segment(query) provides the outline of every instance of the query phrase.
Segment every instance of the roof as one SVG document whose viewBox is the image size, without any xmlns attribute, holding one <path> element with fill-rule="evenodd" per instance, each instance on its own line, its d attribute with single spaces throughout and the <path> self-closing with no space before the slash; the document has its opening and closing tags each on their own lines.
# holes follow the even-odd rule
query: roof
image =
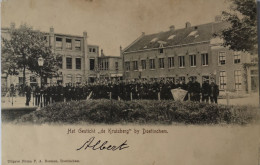
<svg viewBox="0 0 260 165">
<path fill-rule="evenodd" d="M 207 41 L 211 41 L 210 40 L 216 32 L 219 32 L 229 26 L 229 23 L 225 22 L 211 22 L 213 23 L 209 23 L 190 27 L 181 29 L 177 29 L 172 31 L 171 30 L 164 32 L 156 33 L 154 34 L 144 35 L 137 40 L 131 45 L 124 50 L 124 52 L 142 51 L 148 49 L 152 49 L 156 48 L 173 46 L 189 44 Z"/>
</svg>

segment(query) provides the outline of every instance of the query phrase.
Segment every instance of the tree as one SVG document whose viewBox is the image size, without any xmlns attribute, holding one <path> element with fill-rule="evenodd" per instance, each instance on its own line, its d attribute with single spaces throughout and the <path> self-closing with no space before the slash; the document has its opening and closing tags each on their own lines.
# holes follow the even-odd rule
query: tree
<svg viewBox="0 0 260 165">
<path fill-rule="evenodd" d="M 230 8 L 229 6 L 230 11 L 223 11 L 222 14 L 223 20 L 229 22 L 231 26 L 228 28 L 222 31 L 220 36 L 224 39 L 224 41 L 223 45 L 228 47 L 233 50 L 238 51 L 246 51 L 252 54 L 256 53 L 257 51 L 257 8 L 256 1 L 254 0 L 229 0 L 231 3 Z"/>
<path fill-rule="evenodd" d="M 33 30 L 33 28 L 25 24 L 21 24 L 19 28 L 16 29 L 13 25 L 8 29 L 8 33 L 10 36 L 10 38 L 2 38 L 3 43 L 2 48 L 2 54 L 1 58 L 2 62 L 2 71 L 6 71 L 14 68 L 23 70 L 23 87 L 25 84 L 25 73 L 26 69 L 27 69 L 39 76 L 44 77 L 50 77 L 58 71 L 58 67 L 61 62 L 57 59 L 61 57 L 57 54 L 54 54 L 51 49 L 47 44 L 46 38 L 46 34 L 36 30 Z M 44 64 L 42 70 L 38 65 L 38 58 L 41 56 L 44 60 Z"/>
</svg>

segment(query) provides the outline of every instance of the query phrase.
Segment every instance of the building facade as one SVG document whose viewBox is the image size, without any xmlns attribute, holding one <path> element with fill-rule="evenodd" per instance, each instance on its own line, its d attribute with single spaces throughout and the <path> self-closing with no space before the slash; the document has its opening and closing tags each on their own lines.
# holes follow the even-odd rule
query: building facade
<svg viewBox="0 0 260 165">
<path fill-rule="evenodd" d="M 101 55 L 102 56 L 98 57 L 98 66 L 97 77 L 102 80 L 103 79 L 117 80 L 121 80 L 123 79 L 122 62 L 122 58 L 118 56 L 107 56 L 104 54 L 102 48 L 101 51 Z"/>
<path fill-rule="evenodd" d="M 99 45 L 92 45 L 88 43 L 87 39 L 88 37 L 87 32 L 83 32 L 82 36 L 63 34 L 54 32 L 54 28 L 51 27 L 49 32 L 45 33 L 46 41 L 47 46 L 51 47 L 52 51 L 57 55 L 61 56 L 60 60 L 62 61 L 59 69 L 56 75 L 52 76 L 52 78 L 45 78 L 43 81 L 50 84 L 61 83 L 64 85 L 68 83 L 82 83 L 93 82 L 100 76 L 102 77 L 104 72 L 109 77 L 122 76 L 122 66 L 120 57 L 106 56 L 100 56 L 99 49 Z M 20 86 L 23 82 L 22 69 L 17 76 L 12 76 L 5 73 L 5 71 L 2 71 L 2 86 L 8 87 L 12 84 Z M 32 85 L 40 84 L 40 78 L 35 75 L 28 70 L 26 70 L 26 82 Z M 2 28 L 1 35 L 5 38 L 10 38 L 8 28 Z M 103 68 L 98 66 L 105 60 L 107 60 L 109 66 Z"/>
<path fill-rule="evenodd" d="M 245 63 L 250 63 L 250 55 L 242 52 L 235 52 L 222 46 L 223 40 L 213 36 L 223 29 L 229 26 L 228 23 L 219 21 L 218 16 L 214 22 L 196 26 L 192 26 L 188 21 L 185 25 L 185 28 L 175 30 L 174 26 L 170 27 L 169 31 L 146 35 L 144 33 L 137 39 L 122 51 L 123 67 L 125 79 L 172 79 L 174 80 L 179 79 L 183 80 L 187 83 L 189 77 L 196 77 L 198 82 L 202 83 L 203 79 L 214 79 L 219 86 L 220 90 L 225 91 L 225 90 L 232 91 L 251 91 L 251 88 L 257 88 L 258 84 L 255 84 L 249 88 L 246 82 L 249 76 L 244 66 Z"/>
</svg>

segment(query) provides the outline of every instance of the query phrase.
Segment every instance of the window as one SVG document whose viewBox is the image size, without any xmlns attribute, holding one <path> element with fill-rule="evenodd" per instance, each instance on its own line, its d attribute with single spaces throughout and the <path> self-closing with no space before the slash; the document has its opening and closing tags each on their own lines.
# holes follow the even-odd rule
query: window
<svg viewBox="0 0 260 165">
<path fill-rule="evenodd" d="M 81 69 L 81 58 L 76 58 L 76 69 Z"/>
<path fill-rule="evenodd" d="M 241 55 L 239 54 L 235 54 L 234 57 L 234 63 L 236 64 L 240 63 L 241 57 Z"/>
<path fill-rule="evenodd" d="M 66 80 L 67 83 L 72 83 L 72 75 L 67 75 Z"/>
<path fill-rule="evenodd" d="M 118 62 L 115 62 L 115 70 L 118 71 L 119 69 L 119 67 Z"/>
<path fill-rule="evenodd" d="M 68 69 L 72 69 L 72 58 L 67 57 L 66 60 L 66 68 Z"/>
<path fill-rule="evenodd" d="M 155 69 L 155 60 L 153 59 L 148 60 L 150 61 L 150 69 Z"/>
<path fill-rule="evenodd" d="M 225 71 L 220 71 L 220 89 L 226 89 L 226 84 L 227 80 L 226 73 Z"/>
<path fill-rule="evenodd" d="M 224 52 L 219 52 L 219 63 L 220 65 L 224 65 L 226 62 L 226 53 Z"/>
<path fill-rule="evenodd" d="M 204 53 L 206 54 L 201 54 L 202 62 L 201 61 L 202 65 L 203 66 L 208 66 L 208 53 Z"/>
<path fill-rule="evenodd" d="M 168 57 L 168 68 L 173 68 L 174 66 L 174 57 Z"/>
<path fill-rule="evenodd" d="M 72 40 L 70 39 L 66 39 L 66 49 L 72 49 Z"/>
<path fill-rule="evenodd" d="M 134 70 L 138 70 L 138 61 L 133 61 L 133 68 Z"/>
<path fill-rule="evenodd" d="M 107 59 L 105 61 L 105 65 L 104 70 L 108 70 L 109 68 L 109 63 Z"/>
<path fill-rule="evenodd" d="M 101 59 L 99 63 L 99 69 L 102 70 L 108 70 L 109 66 L 109 64 L 108 59 Z"/>
<path fill-rule="evenodd" d="M 141 60 L 142 71 L 143 70 L 147 69 L 146 68 L 146 60 Z"/>
<path fill-rule="evenodd" d="M 91 59 L 89 60 L 90 64 L 90 70 L 94 70 L 95 66 L 95 59 Z"/>
<path fill-rule="evenodd" d="M 125 66 L 127 72 L 128 71 L 130 70 L 130 62 L 128 61 L 129 62 L 125 62 Z"/>
<path fill-rule="evenodd" d="M 62 49 L 62 38 L 58 37 L 56 37 L 56 45 L 55 43 L 56 49 Z"/>
<path fill-rule="evenodd" d="M 185 56 L 180 56 L 178 57 L 179 59 L 179 67 L 185 67 Z"/>
<path fill-rule="evenodd" d="M 76 78 L 76 83 L 81 83 L 82 79 L 83 78 L 79 75 L 77 75 Z"/>
<path fill-rule="evenodd" d="M 179 79 L 180 83 L 182 80 L 185 84 L 186 82 L 185 83 L 185 78 L 186 77 L 183 76 L 179 77 Z"/>
<path fill-rule="evenodd" d="M 190 66 L 196 66 L 196 55 L 191 55 L 189 56 L 190 58 Z"/>
<path fill-rule="evenodd" d="M 95 48 L 89 48 L 89 52 L 94 52 L 92 53 L 96 52 L 96 49 Z"/>
<path fill-rule="evenodd" d="M 159 52 L 160 54 L 164 52 L 162 48 L 158 50 L 160 51 Z"/>
<path fill-rule="evenodd" d="M 164 68 L 164 58 L 159 58 L 159 68 Z"/>
<path fill-rule="evenodd" d="M 79 40 L 75 40 L 75 49 L 77 50 L 81 50 L 81 41 Z"/>
<path fill-rule="evenodd" d="M 235 89 L 237 90 L 241 90 L 242 82 L 241 70 L 235 70 L 234 74 L 235 78 Z"/>
</svg>

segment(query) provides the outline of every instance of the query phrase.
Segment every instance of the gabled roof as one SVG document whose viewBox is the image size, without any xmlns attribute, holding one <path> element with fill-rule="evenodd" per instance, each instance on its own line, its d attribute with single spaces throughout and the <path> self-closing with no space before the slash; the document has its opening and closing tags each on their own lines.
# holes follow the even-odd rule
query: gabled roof
<svg viewBox="0 0 260 165">
<path fill-rule="evenodd" d="M 209 23 L 190 27 L 181 29 L 178 29 L 173 31 L 169 30 L 170 31 L 163 32 L 147 35 L 145 35 L 138 40 L 133 44 L 124 50 L 124 52 L 141 51 L 147 49 L 160 48 L 162 42 L 164 42 L 163 47 L 173 46 L 180 45 L 189 44 L 206 41 L 210 41 L 214 34 L 228 27 L 230 25 L 226 22 L 211 22 L 213 23 Z"/>
</svg>

